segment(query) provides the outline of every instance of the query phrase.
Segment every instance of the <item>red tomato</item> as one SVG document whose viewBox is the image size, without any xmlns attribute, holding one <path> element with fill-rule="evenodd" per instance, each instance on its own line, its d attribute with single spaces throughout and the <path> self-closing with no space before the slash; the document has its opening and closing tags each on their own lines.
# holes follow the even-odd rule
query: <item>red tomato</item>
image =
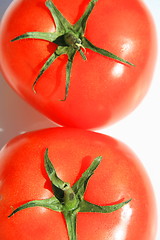
<svg viewBox="0 0 160 240">
<path fill-rule="evenodd" d="M 73 63 L 70 80 L 71 80 L 69 91 L 66 101 L 61 101 L 65 95 L 65 86 L 67 55 L 62 55 L 56 59 L 41 77 L 35 87 L 37 94 L 32 91 L 32 86 L 42 67 L 46 61 L 53 53 L 58 46 L 54 43 L 37 39 L 28 39 L 11 42 L 12 39 L 27 32 L 50 32 L 54 33 L 56 31 L 54 22 L 50 12 L 45 5 L 45 0 L 19 0 L 13 2 L 7 11 L 2 21 L 0 32 L 0 63 L 4 76 L 16 92 L 37 109 L 55 122 L 61 125 L 83 128 L 97 128 L 114 123 L 125 116 L 137 106 L 143 98 L 149 87 L 152 77 L 155 62 L 156 44 L 155 29 L 150 14 L 141 1 L 137 0 L 132 1 L 124 0 L 109 0 L 107 1 L 99 0 L 96 4 L 88 19 L 86 30 L 84 34 L 87 39 L 97 46 L 106 50 L 134 64 L 135 66 L 124 65 L 112 59 L 103 56 L 86 48 L 86 53 L 87 61 L 83 60 L 77 51 Z M 65 1 L 53 0 L 55 5 L 73 26 L 83 14 L 90 0 L 71 0 Z"/>
<path fill-rule="evenodd" d="M 8 217 L 14 209 L 27 202 L 33 200 L 38 200 L 50 198 L 53 194 L 52 188 L 44 167 L 44 152 L 47 147 L 49 151 L 49 157 L 57 172 L 59 178 L 73 185 L 79 178 L 97 156 L 102 156 L 102 161 L 90 179 L 85 194 L 84 199 L 92 203 L 100 205 L 106 205 L 117 202 L 123 199 L 127 200 L 133 198 L 130 202 L 117 211 L 110 213 L 78 213 L 77 224 L 77 232 L 78 240 L 96 239 L 101 240 L 133 240 L 137 239 L 146 240 L 155 240 L 156 211 L 154 195 L 149 179 L 142 165 L 134 153 L 125 145 L 117 140 L 105 135 L 88 131 L 65 128 L 53 128 L 27 133 L 19 136 L 9 142 L 0 152 L 0 184 L 0 239 L 7 240 L 21 239 L 26 240 L 51 240 L 55 239 L 64 240 L 68 240 L 67 229 L 62 214 L 42 207 L 27 208 L 18 212 L 8 219 Z"/>
</svg>

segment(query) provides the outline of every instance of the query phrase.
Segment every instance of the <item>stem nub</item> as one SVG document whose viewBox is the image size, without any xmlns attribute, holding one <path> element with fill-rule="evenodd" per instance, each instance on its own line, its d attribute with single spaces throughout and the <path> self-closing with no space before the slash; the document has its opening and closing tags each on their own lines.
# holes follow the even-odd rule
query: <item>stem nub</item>
<svg viewBox="0 0 160 240">
<path fill-rule="evenodd" d="M 68 34 L 67 32 L 64 36 L 64 40 L 66 44 L 67 45 L 72 47 L 78 50 L 79 48 L 82 44 L 82 42 L 80 38 L 79 38 L 74 34 L 70 32 Z"/>
</svg>

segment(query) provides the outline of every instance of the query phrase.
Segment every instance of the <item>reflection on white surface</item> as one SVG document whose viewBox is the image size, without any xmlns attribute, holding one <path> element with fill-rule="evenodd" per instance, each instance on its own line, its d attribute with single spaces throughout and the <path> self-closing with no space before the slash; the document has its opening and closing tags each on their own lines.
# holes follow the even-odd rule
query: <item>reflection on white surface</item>
<svg viewBox="0 0 160 240">
<path fill-rule="evenodd" d="M 22 100 L 10 87 L 4 80 L 2 76 L 0 74 L 0 149 L 11 139 L 16 136 L 25 132 L 49 127 L 55 127 L 54 123 L 49 120 L 44 116 L 31 107 L 31 106 Z"/>
<path fill-rule="evenodd" d="M 130 222 L 130 219 L 132 215 L 132 209 L 131 209 L 129 204 L 125 205 L 122 209 L 120 224 L 115 228 L 114 233 L 115 233 L 113 237 L 113 239 L 118 240 L 124 240 L 126 239 L 127 229 L 128 226 Z"/>
<path fill-rule="evenodd" d="M 22 134 L 26 133 L 26 131 L 22 131 L 18 134 Z"/>
</svg>

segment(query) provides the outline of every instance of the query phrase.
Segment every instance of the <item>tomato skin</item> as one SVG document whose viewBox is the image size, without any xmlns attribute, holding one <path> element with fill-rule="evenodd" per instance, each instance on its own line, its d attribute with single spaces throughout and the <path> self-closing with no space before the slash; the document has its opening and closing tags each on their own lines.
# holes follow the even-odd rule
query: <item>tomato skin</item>
<svg viewBox="0 0 160 240">
<path fill-rule="evenodd" d="M 7 216 L 11 213 L 13 209 L 28 201 L 38 199 L 45 199 L 52 196 L 51 186 L 44 168 L 44 152 L 47 147 L 49 150 L 49 156 L 56 170 L 59 177 L 72 185 L 88 167 L 95 157 L 102 155 L 103 158 L 101 163 L 90 180 L 85 195 L 85 199 L 95 204 L 104 205 L 116 202 L 123 198 L 126 200 L 132 198 L 132 201 L 119 210 L 110 214 L 90 213 L 78 213 L 77 230 L 78 240 L 96 239 L 103 240 L 121 240 L 133 240 L 137 239 L 146 240 L 151 240 L 155 239 L 156 214 L 156 209 L 154 196 L 151 184 L 145 170 L 136 156 L 128 147 L 119 141 L 108 136 L 101 134 L 77 129 L 63 128 L 51 128 L 23 134 L 10 141 L 0 152 L 0 217 L 1 221 L 0 228 L 0 239 L 5 240 L 23 239 L 24 240 L 37 240 L 68 239 L 64 220 L 62 214 L 40 207 L 29 208 L 21 211 L 9 218 Z"/>
<path fill-rule="evenodd" d="M 56 45 L 45 41 L 28 39 L 10 43 L 10 40 L 17 36 L 30 31 L 53 32 L 55 31 L 53 20 L 48 10 L 45 6 L 45 0 L 12 1 L 13 2 L 2 20 L 0 31 L 0 63 L 4 76 L 8 82 L 18 94 L 42 113 L 55 122 L 64 126 L 83 128 L 97 128 L 112 124 L 121 119 L 134 110 L 144 97 L 150 85 L 154 68 L 156 52 L 156 40 L 154 24 L 148 11 L 141 1 L 136 0 L 132 1 L 124 0 L 111 0 L 107 1 L 99 0 L 96 5 L 88 20 L 85 36 L 97 46 L 105 49 L 135 64 L 136 67 L 126 66 L 108 58 L 102 56 L 87 49 L 86 55 L 88 61 L 83 61 L 79 53 L 76 54 L 72 69 L 71 82 L 69 91 L 69 95 L 66 101 L 59 101 L 64 98 L 65 90 L 65 73 L 67 56 L 63 55 L 56 60 L 43 75 L 39 80 L 36 87 L 37 95 L 32 92 L 32 85 L 45 61 L 56 50 Z M 78 0 L 62 1 L 54 0 L 55 5 L 72 24 L 78 20 L 84 12 L 90 0 Z"/>
</svg>

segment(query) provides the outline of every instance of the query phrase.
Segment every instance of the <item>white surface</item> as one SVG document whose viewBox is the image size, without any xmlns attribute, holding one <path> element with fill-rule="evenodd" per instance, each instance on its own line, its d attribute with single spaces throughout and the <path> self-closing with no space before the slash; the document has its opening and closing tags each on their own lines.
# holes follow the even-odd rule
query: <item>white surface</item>
<svg viewBox="0 0 160 240">
<path fill-rule="evenodd" d="M 124 142 L 139 156 L 149 175 L 154 189 L 157 201 L 158 211 L 158 215 L 160 219 L 160 50 L 159 48 L 157 63 L 152 84 L 150 89 L 147 95 L 143 101 L 134 112 L 119 122 L 108 128 L 102 129 L 100 132 L 110 135 Z M 1 76 L 0 77 L 0 148 L 10 139 L 23 132 L 43 128 L 52 127 L 55 125 L 31 107 L 13 92 Z M 158 42 L 160 43 L 160 0 L 143 0 L 149 8 L 153 16 L 157 28 Z M 11 1 L 12 0 L 0 0 L 0 18 Z M 160 240 L 160 227 L 158 227 L 157 237 L 156 240 Z"/>
</svg>

